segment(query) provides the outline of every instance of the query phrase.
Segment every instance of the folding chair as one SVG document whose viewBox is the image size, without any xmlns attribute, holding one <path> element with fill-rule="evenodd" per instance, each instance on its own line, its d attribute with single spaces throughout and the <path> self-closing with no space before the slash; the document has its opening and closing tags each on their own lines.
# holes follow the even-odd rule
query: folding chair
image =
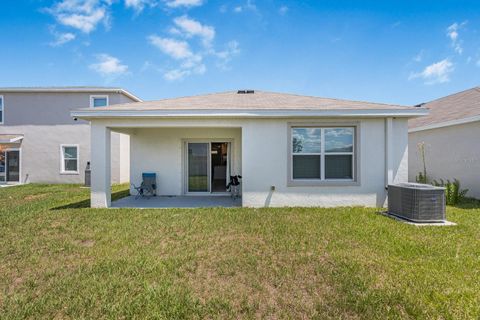
<svg viewBox="0 0 480 320">
<path fill-rule="evenodd" d="M 147 199 L 152 196 L 156 196 L 156 191 L 157 187 L 156 182 L 156 173 L 142 173 L 142 181 L 140 185 L 138 187 L 133 184 L 132 183 L 132 187 L 137 191 L 137 196 L 136 194 L 135 199 L 146 197 L 147 197 Z"/>
<path fill-rule="evenodd" d="M 231 192 L 231 196 L 234 200 L 235 199 L 240 197 L 240 183 L 239 179 L 243 178 L 241 177 L 243 176 L 237 175 L 233 176 L 230 176 L 230 181 L 228 185 L 225 187 L 227 187 L 227 191 L 230 191 Z"/>
</svg>

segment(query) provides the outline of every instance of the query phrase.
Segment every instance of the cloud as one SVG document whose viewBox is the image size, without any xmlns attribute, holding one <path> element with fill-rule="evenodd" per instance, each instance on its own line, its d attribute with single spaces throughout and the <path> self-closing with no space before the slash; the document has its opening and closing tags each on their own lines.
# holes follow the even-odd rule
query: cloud
<svg viewBox="0 0 480 320">
<path fill-rule="evenodd" d="M 89 68 L 103 76 L 108 77 L 117 77 L 124 74 L 128 73 L 128 66 L 121 63 L 121 61 L 117 58 L 107 54 L 97 54 L 96 57 L 98 62 L 90 65 Z"/>
<path fill-rule="evenodd" d="M 449 75 L 454 71 L 454 65 L 448 58 L 432 64 L 428 66 L 422 71 L 418 73 L 412 73 L 409 78 L 409 80 L 419 78 L 423 79 L 425 84 L 431 84 L 444 83 L 450 81 Z"/>
<path fill-rule="evenodd" d="M 164 78 L 170 81 L 182 79 L 191 74 L 202 74 L 206 72 L 206 67 L 203 63 L 203 56 L 199 54 L 194 54 L 189 45 L 186 41 L 178 40 L 170 38 L 163 38 L 156 35 L 151 35 L 148 39 L 151 44 L 168 56 L 175 60 L 180 61 L 180 65 L 176 68 L 168 71 L 164 73 Z"/>
<path fill-rule="evenodd" d="M 454 49 L 456 53 L 461 54 L 463 53 L 462 41 L 459 38 L 459 30 L 463 28 L 467 23 L 467 21 L 465 21 L 460 24 L 456 22 L 451 25 L 446 29 L 446 33 L 447 37 L 451 40 L 451 44 Z"/>
<path fill-rule="evenodd" d="M 172 29 L 182 32 L 185 36 L 189 37 L 196 36 L 200 37 L 204 46 L 209 47 L 215 36 L 215 29 L 211 26 L 203 25 L 199 22 L 188 17 L 185 15 L 174 19 L 174 22 L 178 29 Z"/>
<path fill-rule="evenodd" d="M 167 6 L 172 8 L 183 7 L 192 7 L 199 6 L 203 4 L 203 0 L 170 0 L 166 2 L 166 4 Z"/>
<path fill-rule="evenodd" d="M 55 38 L 55 40 L 49 44 L 53 47 L 58 47 L 63 45 L 69 42 L 74 40 L 76 38 L 75 34 L 67 32 L 68 33 L 63 33 L 57 32 L 54 30 L 51 31 Z"/>
<path fill-rule="evenodd" d="M 247 0 L 245 4 L 234 7 L 234 12 L 236 13 L 240 13 L 244 11 L 247 11 L 258 12 L 258 9 L 256 5 L 253 1 L 254 0 Z"/>
<path fill-rule="evenodd" d="M 279 14 L 283 16 L 284 15 L 288 12 L 289 8 L 285 5 L 282 5 L 279 9 L 279 11 L 278 9 Z"/>
<path fill-rule="evenodd" d="M 157 4 L 155 1 L 151 0 L 125 0 L 125 5 L 127 8 L 131 8 L 135 10 L 138 14 L 139 13 L 144 10 L 145 7 L 148 6 L 153 7 L 157 5 Z"/>
<path fill-rule="evenodd" d="M 240 53 L 239 44 L 236 40 L 235 40 L 228 42 L 226 47 L 225 50 L 214 52 L 214 54 L 219 60 L 217 64 L 218 67 L 224 70 L 228 70 L 229 69 L 228 65 L 232 58 Z"/>
<path fill-rule="evenodd" d="M 52 7 L 45 10 L 49 13 L 54 16 L 58 23 L 62 25 L 76 29 L 87 34 L 95 30 L 98 24 L 102 22 L 108 28 L 110 17 L 108 11 L 108 7 L 111 3 L 107 0 L 62 0 L 53 5 Z"/>
<path fill-rule="evenodd" d="M 193 56 L 193 54 L 188 43 L 186 41 L 182 41 L 170 38 L 164 38 L 154 35 L 150 35 L 148 39 L 150 43 L 159 49 L 164 53 L 177 60 L 181 59 L 185 59 Z"/>
<path fill-rule="evenodd" d="M 422 61 L 425 54 L 425 50 L 422 49 L 413 59 L 413 61 L 417 62 L 421 62 Z"/>
</svg>

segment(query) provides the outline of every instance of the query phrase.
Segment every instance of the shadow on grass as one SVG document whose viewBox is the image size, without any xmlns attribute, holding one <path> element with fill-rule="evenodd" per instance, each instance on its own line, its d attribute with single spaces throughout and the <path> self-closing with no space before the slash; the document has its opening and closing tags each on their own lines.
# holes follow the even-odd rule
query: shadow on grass
<svg viewBox="0 0 480 320">
<path fill-rule="evenodd" d="M 51 210 L 56 210 L 75 209 L 79 209 L 90 208 L 90 199 L 86 199 L 84 200 L 68 204 L 61 206 L 52 208 Z M 111 194 L 111 201 L 115 201 L 128 196 L 130 195 L 129 190 L 123 190 Z"/>
</svg>

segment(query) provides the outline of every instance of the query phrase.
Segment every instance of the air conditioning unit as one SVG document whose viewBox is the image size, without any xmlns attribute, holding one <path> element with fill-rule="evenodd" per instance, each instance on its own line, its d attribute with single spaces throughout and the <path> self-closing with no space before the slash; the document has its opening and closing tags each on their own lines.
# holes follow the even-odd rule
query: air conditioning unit
<svg viewBox="0 0 480 320">
<path fill-rule="evenodd" d="M 402 183 L 394 185 L 388 185 L 388 208 L 389 214 L 414 222 L 421 223 L 444 222 L 446 219 L 446 215 L 445 188 L 423 184 L 413 183 Z"/>
</svg>

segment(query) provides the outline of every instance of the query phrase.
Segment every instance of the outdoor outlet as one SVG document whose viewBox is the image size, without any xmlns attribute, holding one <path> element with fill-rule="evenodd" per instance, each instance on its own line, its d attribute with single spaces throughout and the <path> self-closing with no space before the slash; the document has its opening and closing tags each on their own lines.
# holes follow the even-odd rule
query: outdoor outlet
<svg viewBox="0 0 480 320">
<path fill-rule="evenodd" d="M 272 186 L 270 187 L 271 191 L 275 191 L 275 186 Z"/>
</svg>

